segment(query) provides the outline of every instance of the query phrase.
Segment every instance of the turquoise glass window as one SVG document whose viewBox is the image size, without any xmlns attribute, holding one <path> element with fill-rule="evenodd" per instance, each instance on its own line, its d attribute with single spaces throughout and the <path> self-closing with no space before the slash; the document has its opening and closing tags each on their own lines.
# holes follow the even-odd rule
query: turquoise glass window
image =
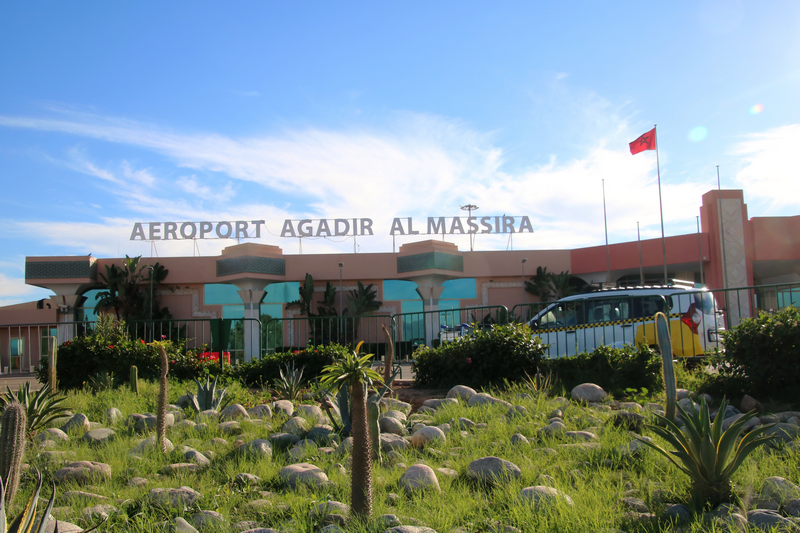
<svg viewBox="0 0 800 533">
<path fill-rule="evenodd" d="M 476 282 L 475 278 L 466 278 L 464 279 L 452 279 L 444 282 L 442 285 L 444 289 L 440 298 L 443 299 L 476 299 Z"/>
</svg>

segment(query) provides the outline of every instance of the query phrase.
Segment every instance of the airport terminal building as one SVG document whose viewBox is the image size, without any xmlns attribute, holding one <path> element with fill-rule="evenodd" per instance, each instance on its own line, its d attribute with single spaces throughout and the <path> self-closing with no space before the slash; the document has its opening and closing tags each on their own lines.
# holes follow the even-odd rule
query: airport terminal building
<svg viewBox="0 0 800 533">
<path fill-rule="evenodd" d="M 611 244 L 607 251 L 605 246 L 558 250 L 462 251 L 454 244 L 421 235 L 419 241 L 402 245 L 395 253 L 286 254 L 277 246 L 252 242 L 226 247 L 219 256 L 142 258 L 142 263 L 158 262 L 170 271 L 166 279 L 154 290 L 175 320 L 256 319 L 264 315 L 279 319 L 297 318 L 299 310 L 285 307 L 287 303 L 298 299 L 298 289 L 309 273 L 315 282 L 315 298 L 322 299 L 327 281 L 341 294 L 355 289 L 357 282 L 375 285 L 381 306 L 375 315 L 388 316 L 427 311 L 503 306 L 510 311 L 537 299 L 525 293 L 523 279 L 530 279 L 539 265 L 554 273 L 565 271 L 590 284 L 606 283 L 631 285 L 659 283 L 663 276 L 662 239 L 657 239 Z M 749 218 L 742 190 L 713 190 L 703 195 L 700 210 L 701 232 L 665 238 L 667 277 L 703 283 L 711 289 L 719 289 L 800 283 L 800 216 Z M 51 299 L 0 308 L 0 367 L 26 371 L 36 366 L 44 350 L 42 339 L 55 334 L 62 343 L 76 333 L 66 325 L 93 316 L 96 292 L 102 289 L 100 274 L 111 264 L 121 265 L 120 259 L 68 256 L 26 257 L 25 283 L 52 290 Z M 261 347 L 250 345 L 245 350 L 245 360 L 257 356 Z M 165 225 L 160 231 L 191 233 L 192 229 Z M 434 338 L 432 330 L 424 334 L 426 344 Z M 742 318 L 755 310 L 741 307 Z M 147 228 L 133 228 L 147 238 Z M 758 308 L 770 308 L 770 302 L 760 302 Z M 228 227 L 229 236 L 237 227 Z M 300 231 L 293 227 L 283 231 Z"/>
</svg>

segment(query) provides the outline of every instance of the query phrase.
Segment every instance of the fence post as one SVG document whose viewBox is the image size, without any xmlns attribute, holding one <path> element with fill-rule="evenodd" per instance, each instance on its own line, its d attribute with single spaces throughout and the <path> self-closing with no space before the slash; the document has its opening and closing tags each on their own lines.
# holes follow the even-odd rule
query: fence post
<svg viewBox="0 0 800 533">
<path fill-rule="evenodd" d="M 49 358 L 48 377 L 48 383 L 52 392 L 55 393 L 58 391 L 57 380 L 57 348 L 58 344 L 56 336 L 48 336 L 48 354 Z"/>
</svg>

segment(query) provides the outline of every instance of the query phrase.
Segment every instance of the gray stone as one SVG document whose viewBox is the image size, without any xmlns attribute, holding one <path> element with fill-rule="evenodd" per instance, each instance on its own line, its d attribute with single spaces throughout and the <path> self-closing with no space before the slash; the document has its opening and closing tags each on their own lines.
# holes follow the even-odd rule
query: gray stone
<svg viewBox="0 0 800 533">
<path fill-rule="evenodd" d="M 130 454 L 135 455 L 142 455 L 146 450 L 153 449 L 157 448 L 156 436 L 152 436 L 142 440 L 132 449 L 131 448 Z M 166 438 L 167 451 L 171 451 L 174 449 L 174 445 Z"/>
<path fill-rule="evenodd" d="M 248 415 L 252 418 L 261 419 L 272 419 L 272 410 L 269 405 L 261 404 L 247 410 Z"/>
<path fill-rule="evenodd" d="M 430 399 L 424 400 L 423 405 L 432 409 L 437 410 L 445 406 L 450 405 L 458 405 L 458 399 L 454 398 L 447 398 L 441 399 Z"/>
<path fill-rule="evenodd" d="M 791 499 L 783 502 L 783 511 L 789 516 L 796 517 L 800 517 L 800 499 Z"/>
<path fill-rule="evenodd" d="M 395 418 L 400 421 L 405 422 L 407 421 L 407 417 L 405 413 L 399 410 L 395 409 L 392 409 L 387 411 L 384 415 L 386 417 L 390 417 Z"/>
<path fill-rule="evenodd" d="M 219 423 L 218 428 L 223 433 L 230 435 L 240 435 L 243 431 L 237 420 L 232 420 Z"/>
<path fill-rule="evenodd" d="M 332 427 L 324 425 L 319 425 L 312 428 L 308 433 L 306 437 L 311 440 L 315 441 L 317 443 L 328 443 L 332 440 L 338 439 L 338 435 L 334 432 Z"/>
<path fill-rule="evenodd" d="M 104 496 L 92 493 L 81 491 L 72 490 L 70 491 L 66 491 L 61 497 L 63 502 L 73 504 L 80 503 L 84 501 L 99 501 L 108 500 L 108 498 Z"/>
<path fill-rule="evenodd" d="M 272 457 L 272 446 L 268 440 L 262 439 L 254 439 L 244 444 L 237 449 L 238 453 L 249 456 L 259 458 L 267 458 Z"/>
<path fill-rule="evenodd" d="M 528 501 L 533 505 L 534 509 L 538 510 L 550 508 L 562 502 L 571 507 L 574 505 L 572 499 L 568 496 L 553 488 L 544 486 L 533 486 L 522 489 L 520 493 L 521 499 Z"/>
<path fill-rule="evenodd" d="M 291 401 L 287 400 L 277 400 L 270 405 L 271 409 L 274 414 L 279 414 L 283 415 L 287 417 L 292 417 L 294 413 L 294 407 Z"/>
<path fill-rule="evenodd" d="M 638 455 L 649 447 L 641 441 L 653 442 L 651 437 L 639 437 L 631 441 L 627 444 L 615 448 L 614 452 L 623 457 L 629 457 Z"/>
<path fill-rule="evenodd" d="M 85 433 L 81 439 L 92 445 L 99 445 L 114 441 L 116 434 L 112 429 L 104 428 L 93 429 Z"/>
<path fill-rule="evenodd" d="M 456 428 L 464 429 L 468 430 L 473 428 L 477 425 L 473 421 L 467 418 L 461 417 L 453 424 Z"/>
<path fill-rule="evenodd" d="M 146 478 L 138 477 L 134 477 L 130 479 L 129 479 L 127 483 L 127 486 L 132 487 L 138 487 L 147 485 L 149 482 Z"/>
<path fill-rule="evenodd" d="M 201 468 L 198 464 L 192 463 L 176 463 L 174 464 L 166 465 L 161 468 L 159 472 L 163 475 L 173 475 L 184 474 L 188 472 L 197 472 Z"/>
<path fill-rule="evenodd" d="M 386 530 L 382 533 L 436 533 L 436 531 L 430 528 L 421 526 L 405 525 L 399 525 Z"/>
<path fill-rule="evenodd" d="M 318 405 L 311 405 L 305 404 L 297 406 L 293 415 L 317 421 L 323 419 L 324 415 L 322 411 Z"/>
<path fill-rule="evenodd" d="M 527 409 L 524 406 L 518 405 L 510 407 L 506 415 L 509 419 L 517 417 L 527 417 L 528 415 Z"/>
<path fill-rule="evenodd" d="M 205 510 L 192 515 L 192 525 L 201 530 L 207 528 L 215 528 L 227 522 L 223 515 L 215 511 Z"/>
<path fill-rule="evenodd" d="M 353 437 L 347 437 L 340 443 L 336 450 L 336 454 L 344 455 L 350 453 L 352 449 L 353 445 Z M 383 435 L 380 436 L 383 437 Z"/>
<path fill-rule="evenodd" d="M 197 465 L 202 468 L 210 466 L 211 462 L 205 455 L 199 452 L 194 450 L 190 450 L 184 454 L 184 458 L 188 461 Z"/>
<path fill-rule="evenodd" d="M 227 406 L 219 415 L 219 419 L 221 422 L 235 420 L 249 420 L 250 416 L 245 408 L 240 404 L 236 403 Z"/>
<path fill-rule="evenodd" d="M 176 517 L 170 522 L 167 527 L 169 532 L 180 533 L 198 533 L 198 530 L 181 517 Z"/>
<path fill-rule="evenodd" d="M 180 422 L 176 423 L 175 428 L 178 429 L 184 428 L 189 429 L 196 429 L 197 424 L 193 421 L 189 420 L 181 420 Z"/>
<path fill-rule="evenodd" d="M 69 441 L 69 436 L 65 432 L 60 429 L 54 428 L 48 428 L 39 432 L 34 439 L 36 443 L 41 443 L 48 440 L 55 441 L 61 441 L 65 442 Z"/>
<path fill-rule="evenodd" d="M 627 412 L 619 412 L 614 414 L 607 420 L 606 424 L 610 426 L 624 429 L 638 433 L 641 433 L 643 427 L 645 422 L 645 418 L 642 414 Z"/>
<path fill-rule="evenodd" d="M 641 405 L 635 402 L 623 402 L 619 404 L 619 409 L 625 411 L 636 413 L 640 413 L 643 409 Z"/>
<path fill-rule="evenodd" d="M 766 479 L 760 494 L 764 497 L 770 498 L 775 500 L 782 504 L 789 500 L 800 499 L 800 487 L 782 477 L 773 476 Z"/>
<path fill-rule="evenodd" d="M 320 487 L 329 483 L 327 476 L 321 469 L 314 465 L 307 463 L 297 463 L 299 464 L 289 465 L 281 469 L 278 476 L 293 489 L 302 484 Z"/>
<path fill-rule="evenodd" d="M 234 482 L 240 485 L 247 486 L 254 485 L 258 484 L 261 480 L 258 476 L 248 473 L 238 473 L 234 478 Z"/>
<path fill-rule="evenodd" d="M 722 430 L 725 431 L 729 429 L 736 421 L 745 416 L 744 414 L 740 413 L 731 416 L 722 420 Z M 748 431 L 753 428 L 761 424 L 762 421 L 757 417 L 754 417 L 746 422 L 743 428 L 744 431 Z"/>
<path fill-rule="evenodd" d="M 478 406 L 483 405 L 501 405 L 505 407 L 511 407 L 510 403 L 506 401 L 492 397 L 492 396 L 486 393 L 477 393 L 472 395 L 467 402 L 468 407 Z"/>
<path fill-rule="evenodd" d="M 70 418 L 61 428 L 63 432 L 68 434 L 72 432 L 80 433 L 81 435 L 90 429 L 88 417 L 82 413 L 77 413 Z"/>
<path fill-rule="evenodd" d="M 472 395 L 478 394 L 475 390 L 467 386 L 461 385 L 456 385 L 449 390 L 446 396 L 448 398 L 460 399 L 461 400 L 468 401 Z"/>
<path fill-rule="evenodd" d="M 296 435 L 302 437 L 307 434 L 309 430 L 309 426 L 308 422 L 304 419 L 299 417 L 293 417 L 286 421 L 282 427 L 282 431 L 288 433 Z"/>
<path fill-rule="evenodd" d="M 147 497 L 151 504 L 159 506 L 172 507 L 180 509 L 193 506 L 202 496 L 202 495 L 186 485 L 179 488 L 159 488 L 150 490 Z"/>
<path fill-rule="evenodd" d="M 402 412 L 407 415 L 409 414 L 412 408 L 411 404 L 392 398 L 384 398 L 380 400 L 380 405 L 384 407 L 388 410 L 397 410 Z"/>
<path fill-rule="evenodd" d="M 763 531 L 796 531 L 800 530 L 796 524 L 789 519 L 782 516 L 775 511 L 763 510 L 753 510 L 747 513 L 747 517 L 749 524 Z"/>
<path fill-rule="evenodd" d="M 558 421 L 555 421 L 543 427 L 538 430 L 539 435 L 548 436 L 563 435 L 566 431 L 566 427 L 563 423 Z"/>
<path fill-rule="evenodd" d="M 510 439 L 511 444 L 514 445 L 528 445 L 529 447 L 530 443 L 529 440 L 523 435 L 519 433 L 515 433 L 517 434 L 512 435 Z"/>
<path fill-rule="evenodd" d="M 388 433 L 396 435 L 407 435 L 407 431 L 403 422 L 395 417 L 384 416 L 379 419 L 379 426 L 381 433 Z"/>
<path fill-rule="evenodd" d="M 431 444 L 439 442 L 443 443 L 446 442 L 446 437 L 444 432 L 440 429 L 436 427 L 423 427 L 416 431 L 415 432 L 412 437 L 411 444 L 416 448 L 421 448 Z"/>
<path fill-rule="evenodd" d="M 568 431 L 564 433 L 566 437 L 578 441 L 597 441 L 598 437 L 593 433 L 586 431 Z"/>
<path fill-rule="evenodd" d="M 81 513 L 84 520 L 91 521 L 98 518 L 103 519 L 108 518 L 110 514 L 118 511 L 118 509 L 112 505 L 106 504 L 99 504 L 94 506 L 82 509 Z"/>
<path fill-rule="evenodd" d="M 436 475 L 432 468 L 426 465 L 420 464 L 409 466 L 402 475 L 399 481 L 400 486 L 407 492 L 416 492 L 431 489 L 439 493 L 440 487 Z"/>
<path fill-rule="evenodd" d="M 269 436 L 269 440 L 272 445 L 277 448 L 287 448 L 292 446 L 301 440 L 299 436 L 289 433 L 274 433 Z"/>
<path fill-rule="evenodd" d="M 640 513 L 648 513 L 649 509 L 646 503 L 642 499 L 633 497 L 626 497 L 621 499 L 622 504 L 628 509 Z"/>
<path fill-rule="evenodd" d="M 58 526 L 58 533 L 81 533 L 85 530 L 79 526 L 65 521 L 59 520 L 50 520 L 46 526 L 45 533 L 54 533 L 56 525 Z"/>
<path fill-rule="evenodd" d="M 406 439 L 398 435 L 381 433 L 380 437 L 381 449 L 383 452 L 400 451 L 407 449 L 410 445 Z"/>
<path fill-rule="evenodd" d="M 791 442 L 800 435 L 800 427 L 787 423 L 779 423 L 774 426 L 764 431 L 761 435 L 768 436 L 772 436 L 776 437 L 768 444 L 774 446 L 774 442 L 782 442 L 787 444 Z"/>
<path fill-rule="evenodd" d="M 79 484 L 91 482 L 101 482 L 111 478 L 111 468 L 108 464 L 88 461 L 79 461 L 69 463 L 54 473 L 55 479 L 60 482 L 74 482 Z"/>
<path fill-rule="evenodd" d="M 584 383 L 573 388 L 571 392 L 571 399 L 582 402 L 601 402 L 607 398 L 606 392 L 598 385 L 590 383 Z"/>
<path fill-rule="evenodd" d="M 494 456 L 490 456 L 474 460 L 468 465 L 467 474 L 472 478 L 484 482 L 493 483 L 498 482 L 504 479 L 516 479 L 522 476 L 520 468 L 512 462 Z"/>
<path fill-rule="evenodd" d="M 324 501 L 312 507 L 310 513 L 311 518 L 315 520 L 320 520 L 331 514 L 337 514 L 343 516 L 347 516 L 350 512 L 350 506 L 344 503 L 333 501 Z"/>
<path fill-rule="evenodd" d="M 109 407 L 105 412 L 105 419 L 109 425 L 115 425 L 121 421 L 123 415 L 121 411 L 115 407 Z"/>
</svg>

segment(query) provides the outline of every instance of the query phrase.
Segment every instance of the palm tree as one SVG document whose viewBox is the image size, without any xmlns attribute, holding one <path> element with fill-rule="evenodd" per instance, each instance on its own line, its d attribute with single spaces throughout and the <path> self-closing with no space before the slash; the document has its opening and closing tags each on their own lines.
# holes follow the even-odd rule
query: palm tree
<svg viewBox="0 0 800 533">
<path fill-rule="evenodd" d="M 371 313 L 380 309 L 382 302 L 376 300 L 378 293 L 373 284 L 370 284 L 365 287 L 361 281 L 358 280 L 357 289 L 349 291 L 348 301 L 348 305 L 343 311 L 342 316 L 348 315 L 352 317 L 359 317 Z M 354 341 L 358 336 L 359 321 L 355 318 L 349 318 L 346 323 L 346 332 L 352 335 L 351 341 Z"/>
<path fill-rule="evenodd" d="M 371 518 L 373 501 L 372 486 L 372 452 L 368 424 L 367 391 L 376 382 L 380 382 L 380 376 L 371 367 L 371 359 L 374 354 L 358 355 L 363 342 L 359 342 L 355 351 L 349 353 L 343 358 L 324 368 L 320 384 L 336 392 L 343 386 L 348 386 L 350 391 L 353 446 L 352 450 L 351 505 L 354 516 L 364 519 Z"/>
<path fill-rule="evenodd" d="M 525 291 L 538 297 L 541 302 L 549 302 L 554 300 L 554 290 L 552 282 L 553 273 L 547 272 L 547 267 L 538 266 L 536 274 L 531 279 L 531 281 L 525 281 Z"/>
</svg>

